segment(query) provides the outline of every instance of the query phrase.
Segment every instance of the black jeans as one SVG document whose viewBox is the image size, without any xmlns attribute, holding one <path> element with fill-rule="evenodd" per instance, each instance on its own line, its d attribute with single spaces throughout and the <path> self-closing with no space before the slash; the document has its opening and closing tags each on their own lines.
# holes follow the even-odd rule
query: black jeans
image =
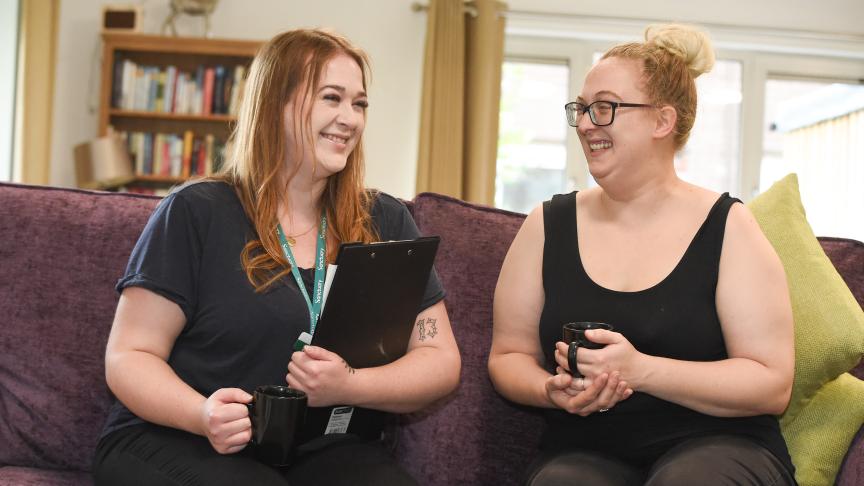
<svg viewBox="0 0 864 486">
<path fill-rule="evenodd" d="M 792 486 L 796 484 L 793 476 L 772 453 L 750 440 L 736 436 L 710 436 L 688 440 L 674 447 L 661 456 L 647 471 L 634 467 L 616 458 L 593 452 L 580 450 L 541 455 L 531 466 L 525 484 L 531 486 L 587 485 L 598 486 L 631 486 L 635 485 L 660 486 L 686 485 L 711 486 L 727 485 L 732 486 L 754 485 L 767 486 Z"/>
<path fill-rule="evenodd" d="M 243 484 L 292 486 L 315 485 L 418 485 L 379 442 L 366 442 L 356 438 L 347 437 L 317 450 L 300 454 L 290 467 L 283 468 L 271 467 L 256 460 L 247 449 L 234 454 L 222 455 L 215 451 L 206 438 L 178 430 L 150 424 L 142 424 L 122 428 L 103 438 L 97 446 L 93 472 L 95 485 L 209 485 L 232 485 Z"/>
</svg>

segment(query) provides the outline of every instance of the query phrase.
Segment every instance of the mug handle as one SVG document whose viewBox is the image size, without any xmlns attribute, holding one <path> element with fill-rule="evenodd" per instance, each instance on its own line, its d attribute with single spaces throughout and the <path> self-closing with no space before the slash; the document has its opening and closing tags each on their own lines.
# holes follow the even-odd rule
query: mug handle
<svg viewBox="0 0 864 486">
<path fill-rule="evenodd" d="M 579 347 L 578 341 L 574 339 L 574 340 L 570 342 L 568 350 L 568 366 L 570 370 L 571 375 L 576 378 L 580 378 L 584 376 L 579 372 L 578 368 L 577 357 L 577 351 Z"/>
<path fill-rule="evenodd" d="M 248 415 L 251 423 L 251 434 L 250 439 L 248 443 L 250 445 L 255 445 L 255 423 L 253 411 L 255 399 L 254 394 L 252 400 L 248 403 L 246 405 L 248 411 Z"/>
</svg>

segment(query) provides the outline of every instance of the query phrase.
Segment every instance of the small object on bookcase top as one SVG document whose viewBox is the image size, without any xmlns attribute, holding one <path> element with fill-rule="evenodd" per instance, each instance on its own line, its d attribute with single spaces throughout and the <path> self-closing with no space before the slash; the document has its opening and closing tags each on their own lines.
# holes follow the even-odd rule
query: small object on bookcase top
<svg viewBox="0 0 864 486">
<path fill-rule="evenodd" d="M 142 16 L 142 11 L 140 6 L 124 5 L 104 5 L 102 11 L 102 30 L 108 32 L 112 31 L 123 32 L 136 32 L 140 31 L 140 24 Z"/>
<path fill-rule="evenodd" d="M 169 30 L 174 37 L 178 35 L 174 22 L 178 15 L 184 14 L 191 16 L 198 16 L 204 18 L 204 37 L 212 37 L 212 33 L 210 27 L 210 16 L 218 4 L 218 0 L 170 0 L 171 13 L 166 18 L 160 30 L 164 36 Z"/>
</svg>

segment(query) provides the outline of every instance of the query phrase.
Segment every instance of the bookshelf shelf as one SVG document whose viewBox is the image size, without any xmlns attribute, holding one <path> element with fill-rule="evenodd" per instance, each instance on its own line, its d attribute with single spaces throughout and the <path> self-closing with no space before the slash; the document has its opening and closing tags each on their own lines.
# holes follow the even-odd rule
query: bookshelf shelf
<svg viewBox="0 0 864 486">
<path fill-rule="evenodd" d="M 118 133 L 126 142 L 134 168 L 135 180 L 123 186 L 132 189 L 139 185 L 147 191 L 159 186 L 166 188 L 184 181 L 190 177 L 206 175 L 219 167 L 222 148 L 230 133 L 248 67 L 262 43 L 258 41 L 172 37 L 124 33 L 102 33 L 103 47 L 98 131 L 102 137 L 112 131 Z"/>
<path fill-rule="evenodd" d="M 153 112 L 149 111 L 139 111 L 116 109 L 109 109 L 109 118 L 120 118 L 124 117 L 131 118 L 158 119 L 166 120 L 191 121 L 221 123 L 228 123 L 236 121 L 236 117 L 232 115 L 223 115 L 219 114 L 213 115 L 203 115 Z"/>
<path fill-rule="evenodd" d="M 135 180 L 139 182 L 160 183 L 173 185 L 178 184 L 185 182 L 186 179 L 181 177 L 160 176 L 154 175 L 137 175 Z"/>
</svg>

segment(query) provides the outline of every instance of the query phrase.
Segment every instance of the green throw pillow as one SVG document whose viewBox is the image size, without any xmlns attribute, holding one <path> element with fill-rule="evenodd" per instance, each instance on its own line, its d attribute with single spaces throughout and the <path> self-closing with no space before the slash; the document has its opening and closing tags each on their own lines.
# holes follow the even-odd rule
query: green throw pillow
<svg viewBox="0 0 864 486">
<path fill-rule="evenodd" d="M 781 429 L 796 468 L 796 479 L 800 486 L 823 485 L 833 485 L 843 460 L 853 439 L 864 420 L 864 382 L 848 373 L 843 373 L 838 378 L 823 385 L 793 420 Z"/>
<path fill-rule="evenodd" d="M 832 484 L 849 444 L 861 424 L 861 409 L 864 405 L 864 387 L 848 385 L 848 380 L 834 380 L 839 376 L 853 368 L 864 356 L 864 313 L 852 294 L 825 254 L 807 222 L 799 194 L 797 176 L 791 173 L 747 205 L 782 261 L 786 274 L 794 316 L 796 364 L 792 395 L 788 408 L 780 418 L 780 425 L 797 469 L 796 477 L 801 485 Z M 825 479 L 830 476 L 831 481 L 811 481 L 812 477 Z M 857 407 L 845 407 L 847 403 L 857 402 Z M 847 391 L 855 395 L 854 399 L 843 394 Z M 815 461 L 815 451 L 820 451 Z"/>
</svg>

